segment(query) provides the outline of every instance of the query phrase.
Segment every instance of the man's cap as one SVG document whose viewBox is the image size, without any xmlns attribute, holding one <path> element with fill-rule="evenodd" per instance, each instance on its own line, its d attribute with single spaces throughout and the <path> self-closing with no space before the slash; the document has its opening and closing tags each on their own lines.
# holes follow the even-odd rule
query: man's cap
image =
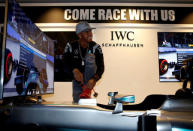
<svg viewBox="0 0 193 131">
<path fill-rule="evenodd" d="M 88 22 L 84 21 L 80 22 L 76 25 L 76 34 L 78 34 L 82 32 L 94 29 L 97 29 L 95 28 L 91 28 Z"/>
</svg>

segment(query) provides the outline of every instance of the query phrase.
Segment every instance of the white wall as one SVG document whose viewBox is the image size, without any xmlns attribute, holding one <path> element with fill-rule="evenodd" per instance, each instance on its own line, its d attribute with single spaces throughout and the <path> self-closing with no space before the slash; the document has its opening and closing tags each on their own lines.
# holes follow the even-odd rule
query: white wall
<svg viewBox="0 0 193 131">
<path fill-rule="evenodd" d="M 47 101 L 47 102 L 62 103 L 71 103 L 72 101 L 72 83 L 70 82 L 54 82 L 54 94 L 48 94 L 43 96 L 43 99 Z"/>
<path fill-rule="evenodd" d="M 126 95 L 130 94 L 135 95 L 136 99 L 136 103 L 142 102 L 147 95 L 152 94 L 174 94 L 177 89 L 181 88 L 182 84 L 178 82 L 159 82 L 158 47 L 157 32 L 193 32 L 193 25 L 177 25 L 141 24 L 91 24 L 91 26 L 98 28 L 93 32 L 95 41 L 102 46 L 102 43 L 138 43 L 143 44 L 143 48 L 119 47 L 102 47 L 104 55 L 105 67 L 105 71 L 103 76 L 101 80 L 97 83 L 96 90 L 99 94 L 97 101 L 99 103 L 108 104 L 108 98 L 107 93 L 111 91 L 117 91 L 121 94 Z M 45 99 L 49 101 L 72 101 L 72 89 L 71 83 L 63 83 L 55 82 L 55 94 L 51 95 L 45 96 Z M 120 41 L 116 40 L 112 41 L 111 38 L 111 31 L 132 31 L 135 33 L 133 42 L 126 40 Z M 57 31 L 74 30 L 75 24 L 70 24 L 69 26 L 66 24 L 61 24 L 57 29 L 57 24 L 53 25 L 37 24 L 43 31 Z"/>
</svg>

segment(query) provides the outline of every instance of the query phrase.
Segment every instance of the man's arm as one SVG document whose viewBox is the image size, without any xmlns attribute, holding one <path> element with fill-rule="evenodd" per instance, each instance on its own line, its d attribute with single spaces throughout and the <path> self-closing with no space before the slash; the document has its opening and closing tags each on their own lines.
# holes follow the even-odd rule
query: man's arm
<svg viewBox="0 0 193 131">
<path fill-rule="evenodd" d="M 93 89 L 96 84 L 97 81 L 101 78 L 104 71 L 104 60 L 102 50 L 100 46 L 98 45 L 96 46 L 98 46 L 95 51 L 95 58 L 97 67 L 97 71 L 96 72 L 93 76 L 94 77 L 90 77 L 92 78 L 88 81 L 87 86 L 88 88 Z"/>
<path fill-rule="evenodd" d="M 78 70 L 80 69 L 74 68 L 72 72 L 73 72 L 74 78 L 76 81 L 80 82 L 81 85 L 84 84 L 83 78 L 83 74 Z"/>
<path fill-rule="evenodd" d="M 68 66 L 72 76 L 74 79 L 82 83 L 83 83 L 83 75 L 80 71 L 78 65 L 79 65 L 77 60 L 74 59 L 72 49 L 72 45 L 68 43 L 67 44 L 64 51 L 64 57 L 65 61 Z"/>
<path fill-rule="evenodd" d="M 94 76 L 92 77 L 97 81 L 101 78 L 103 73 L 104 73 L 104 62 L 103 53 L 101 48 L 100 45 L 96 48 L 95 54 L 96 58 L 95 57 L 96 60 L 97 70 Z"/>
</svg>

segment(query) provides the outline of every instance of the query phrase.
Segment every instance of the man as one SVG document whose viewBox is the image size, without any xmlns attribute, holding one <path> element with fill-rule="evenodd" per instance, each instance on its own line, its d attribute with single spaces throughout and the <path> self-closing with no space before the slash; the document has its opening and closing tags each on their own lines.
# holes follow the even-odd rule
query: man
<svg viewBox="0 0 193 131">
<path fill-rule="evenodd" d="M 66 45 L 65 51 L 65 55 L 68 59 L 69 64 L 71 64 L 74 79 L 73 82 L 73 101 L 74 103 L 78 103 L 79 99 L 82 98 L 90 98 L 91 93 L 91 89 L 92 90 L 96 84 L 96 83 L 101 77 L 104 71 L 104 62 L 102 50 L 99 44 L 95 43 L 92 39 L 93 38 L 92 29 L 89 24 L 85 21 L 81 21 L 83 22 L 79 22 L 76 26 L 76 33 L 79 39 L 78 40 Z"/>
</svg>

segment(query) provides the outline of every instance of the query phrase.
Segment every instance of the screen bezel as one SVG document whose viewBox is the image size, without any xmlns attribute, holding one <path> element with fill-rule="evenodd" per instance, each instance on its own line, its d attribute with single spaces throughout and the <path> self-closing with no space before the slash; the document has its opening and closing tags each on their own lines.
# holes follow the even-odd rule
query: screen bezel
<svg viewBox="0 0 193 131">
<path fill-rule="evenodd" d="M 1 67 L 0 78 L 1 76 L 0 83 L 0 99 L 3 99 L 3 90 L 4 84 L 3 86 L 4 78 L 4 63 L 5 57 L 4 59 L 5 55 L 5 49 L 6 41 L 7 23 L 8 8 L 8 0 L 5 0 L 5 7 L 4 18 L 4 22 L 1 28 L 2 30 L 3 28 L 3 35 L 2 42 L 1 46 L 2 44 L 1 49 Z"/>
</svg>

